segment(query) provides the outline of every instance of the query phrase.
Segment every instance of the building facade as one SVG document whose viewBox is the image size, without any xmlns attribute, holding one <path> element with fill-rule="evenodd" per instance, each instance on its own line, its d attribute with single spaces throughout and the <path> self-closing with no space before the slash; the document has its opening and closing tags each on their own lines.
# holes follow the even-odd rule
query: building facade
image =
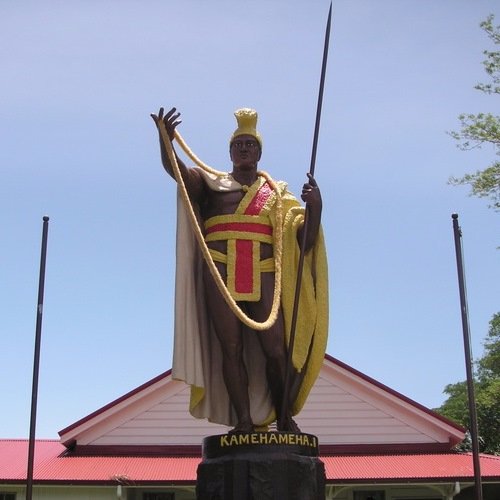
<svg viewBox="0 0 500 500">
<path fill-rule="evenodd" d="M 326 471 L 326 498 L 340 500 L 465 500 L 473 498 L 474 473 L 471 454 L 455 452 L 454 447 L 464 439 L 464 429 L 336 359 L 326 355 L 320 375 L 297 421 L 301 429 L 319 438 L 321 459 Z M 37 440 L 35 450 L 34 491 L 33 498 L 37 500 L 62 499 L 87 500 L 93 499 L 152 500 L 191 500 L 195 498 L 196 469 L 201 460 L 201 441 L 208 435 L 225 434 L 229 428 L 195 419 L 188 413 L 189 387 L 173 379 L 168 371 L 62 430 L 59 440 Z M 0 440 L 0 500 L 24 500 L 26 487 L 27 440 Z M 500 500 L 500 457 L 482 455 L 480 459 L 484 500 Z"/>
</svg>

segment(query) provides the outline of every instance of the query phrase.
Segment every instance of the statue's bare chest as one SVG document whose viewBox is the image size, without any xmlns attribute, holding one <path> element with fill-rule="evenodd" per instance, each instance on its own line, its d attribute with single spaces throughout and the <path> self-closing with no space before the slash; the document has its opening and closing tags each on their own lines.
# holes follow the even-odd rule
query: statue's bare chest
<svg viewBox="0 0 500 500">
<path fill-rule="evenodd" d="M 223 192 L 207 190 L 205 200 L 200 204 L 201 214 L 203 219 L 206 220 L 211 217 L 219 215 L 226 215 L 235 213 L 239 205 L 245 194 L 242 190 Z"/>
</svg>

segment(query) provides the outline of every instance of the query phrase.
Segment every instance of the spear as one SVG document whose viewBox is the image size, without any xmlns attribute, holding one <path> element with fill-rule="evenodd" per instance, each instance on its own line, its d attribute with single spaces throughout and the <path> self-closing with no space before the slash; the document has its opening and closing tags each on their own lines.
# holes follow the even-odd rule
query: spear
<svg viewBox="0 0 500 500">
<path fill-rule="evenodd" d="M 292 361 L 298 313 L 298 308 L 303 270 L 305 253 L 306 236 L 308 225 L 308 207 L 306 206 L 302 234 L 295 290 L 294 301 L 290 330 L 287 360 L 285 370 L 284 391 L 281 410 L 281 418 L 283 419 L 288 414 L 290 387 L 290 377 L 292 366 Z M 332 3 L 331 1 L 329 9 L 325 33 L 324 46 L 318 98 L 314 133 L 309 173 L 314 177 L 317 147 L 320 125 L 323 96 L 325 78 L 327 63 L 332 11 Z"/>
<path fill-rule="evenodd" d="M 30 430 L 28 448 L 27 480 L 26 493 L 26 500 L 32 500 L 34 469 L 35 450 L 36 422 L 38 391 L 39 371 L 42 327 L 43 311 L 43 304 L 45 277 L 49 217 L 44 215 L 43 219 L 41 253 L 40 261 L 39 282 L 36 321 L 34 361 L 32 391 L 30 425 Z"/>
</svg>

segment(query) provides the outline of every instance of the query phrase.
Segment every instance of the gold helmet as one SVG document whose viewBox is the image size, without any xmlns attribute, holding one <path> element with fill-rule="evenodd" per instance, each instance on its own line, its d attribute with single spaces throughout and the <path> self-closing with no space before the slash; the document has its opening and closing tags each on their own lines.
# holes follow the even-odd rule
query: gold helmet
<svg viewBox="0 0 500 500">
<path fill-rule="evenodd" d="M 250 108 L 242 108 L 235 111 L 234 114 L 236 118 L 238 126 L 232 135 L 230 141 L 230 145 L 236 137 L 242 135 L 248 135 L 253 136 L 257 140 L 262 150 L 262 139 L 259 133 L 257 132 L 256 127 L 258 116 L 257 112 Z"/>
</svg>

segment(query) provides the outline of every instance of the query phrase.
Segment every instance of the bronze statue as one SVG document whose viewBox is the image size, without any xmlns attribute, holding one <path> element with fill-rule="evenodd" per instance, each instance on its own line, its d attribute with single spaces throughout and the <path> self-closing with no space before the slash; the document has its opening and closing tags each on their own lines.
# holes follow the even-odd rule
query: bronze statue
<svg viewBox="0 0 500 500">
<path fill-rule="evenodd" d="M 301 408 L 318 374 L 324 355 L 327 331 L 327 267 L 320 222 L 322 207 L 321 193 L 315 180 L 309 173 L 301 197 L 308 207 L 307 234 L 303 234 L 304 210 L 282 182 L 274 182 L 269 175 L 256 170 L 262 151 L 262 139 L 256 129 L 257 113 L 247 108 L 234 112 L 239 126 L 230 138 L 229 151 L 233 167 L 230 174 L 208 172 L 198 167 L 187 167 L 171 146 L 171 141 L 179 137 L 176 128 L 180 123 L 180 114 L 173 107 L 166 115 L 161 107 L 159 113 L 151 115 L 160 131 L 161 156 L 163 165 L 168 174 L 184 185 L 188 204 L 193 207 L 195 219 L 187 219 L 185 205 L 178 204 L 176 299 L 176 314 L 173 377 L 184 380 L 192 386 L 190 410 L 194 416 L 234 427 L 233 432 L 249 432 L 264 428 L 276 418 L 278 430 L 298 432 L 298 427 L 292 418 Z M 300 242 L 305 237 L 305 274 L 302 287 L 289 397 L 286 414 L 281 414 L 283 398 L 288 336 Z M 209 256 L 204 259 L 192 233 L 193 229 L 200 231 Z M 225 286 L 229 299 L 220 292 Z M 168 139 L 160 130 L 163 125 Z"/>
</svg>

